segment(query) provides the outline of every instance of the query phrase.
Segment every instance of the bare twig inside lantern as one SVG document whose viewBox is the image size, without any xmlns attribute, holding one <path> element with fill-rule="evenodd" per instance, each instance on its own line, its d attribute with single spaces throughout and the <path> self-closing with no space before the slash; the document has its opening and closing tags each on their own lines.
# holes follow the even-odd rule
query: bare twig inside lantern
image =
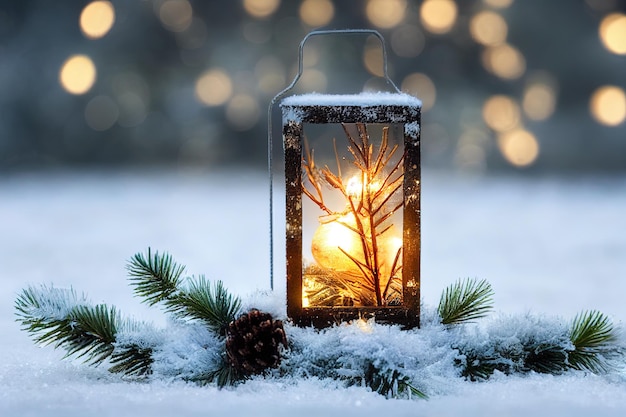
<svg viewBox="0 0 626 417">
<path fill-rule="evenodd" d="M 342 177 L 336 143 L 333 143 L 337 165 L 337 174 L 333 173 L 327 165 L 320 169 L 315 165 L 314 154 L 306 143 L 302 165 L 304 170 L 302 192 L 325 213 L 320 219 L 320 224 L 313 237 L 312 252 L 317 264 L 305 266 L 305 279 L 304 298 L 311 305 L 333 305 L 386 306 L 400 304 L 402 295 L 400 272 L 402 268 L 401 261 L 402 241 L 391 217 L 403 207 L 403 201 L 397 202 L 403 182 L 402 156 L 392 163 L 399 145 L 389 146 L 389 127 L 383 127 L 381 142 L 377 149 L 371 144 L 366 124 L 356 123 L 358 139 L 354 138 L 346 125 L 342 124 L 348 143 L 347 149 L 352 158 L 352 164 L 358 169 L 358 173 L 346 181 Z M 324 202 L 324 184 L 338 191 L 345 203 L 344 211 L 334 211 Z"/>
</svg>

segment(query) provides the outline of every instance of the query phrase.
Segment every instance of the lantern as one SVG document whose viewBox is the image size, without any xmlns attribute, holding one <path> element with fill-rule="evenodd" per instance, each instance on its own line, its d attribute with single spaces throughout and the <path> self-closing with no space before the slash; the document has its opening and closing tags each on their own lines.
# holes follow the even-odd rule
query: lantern
<svg viewBox="0 0 626 417">
<path fill-rule="evenodd" d="M 399 92 L 395 87 L 395 92 L 333 95 L 309 94 L 285 96 L 281 101 L 284 159 L 287 314 L 298 325 L 322 327 L 343 321 L 374 317 L 377 322 L 396 323 L 409 327 L 419 326 L 420 277 L 420 100 Z"/>
</svg>

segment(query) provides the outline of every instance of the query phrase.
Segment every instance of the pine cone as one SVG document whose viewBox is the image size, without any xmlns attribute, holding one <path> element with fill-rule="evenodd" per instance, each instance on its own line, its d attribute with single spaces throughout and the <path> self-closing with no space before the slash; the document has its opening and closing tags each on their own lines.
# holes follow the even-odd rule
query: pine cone
<svg viewBox="0 0 626 417">
<path fill-rule="evenodd" d="M 287 342 L 282 321 L 278 320 L 273 320 L 271 315 L 252 308 L 248 313 L 242 315 L 236 320 L 230 323 L 227 330 L 226 349 L 229 362 L 233 367 L 246 376 L 263 373 L 266 369 L 278 366 L 280 362 L 280 344 L 287 348 Z"/>
</svg>

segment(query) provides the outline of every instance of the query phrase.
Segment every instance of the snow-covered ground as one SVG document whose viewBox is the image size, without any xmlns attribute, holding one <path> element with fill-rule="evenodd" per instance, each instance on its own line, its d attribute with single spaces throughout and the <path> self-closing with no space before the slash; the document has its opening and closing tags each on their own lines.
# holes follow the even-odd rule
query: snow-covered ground
<svg viewBox="0 0 626 417">
<path fill-rule="evenodd" d="M 228 391 L 177 382 L 128 383 L 102 369 L 85 366 L 78 361 L 61 360 L 64 353 L 49 347 L 37 348 L 16 323 L 13 304 L 19 290 L 30 284 L 49 283 L 87 293 L 92 301 L 114 304 L 126 315 L 165 324 L 160 310 L 147 308 L 134 297 L 126 279 L 125 264 L 130 256 L 149 247 L 168 251 L 192 273 L 223 280 L 228 288 L 245 299 L 256 290 L 269 288 L 267 188 L 265 173 L 196 173 L 164 172 L 142 173 L 91 172 L 58 174 L 28 174 L 0 176 L 0 416 L 164 416 L 249 415 L 262 416 L 373 415 L 476 416 L 495 415 L 626 416 L 626 372 L 601 376 L 573 373 L 561 376 L 532 375 L 521 377 L 498 376 L 486 383 L 454 382 L 447 393 L 432 395 L 430 400 L 388 400 L 361 387 L 344 388 L 329 381 L 305 380 L 294 381 L 256 380 Z M 529 312 L 570 318 L 583 309 L 600 309 L 618 323 L 626 322 L 626 177 L 467 179 L 425 171 L 422 183 L 422 295 L 426 305 L 436 306 L 442 289 L 460 277 L 486 278 L 494 287 L 496 312 L 517 315 Z M 276 277 L 277 291 L 284 292 L 284 279 Z"/>
</svg>

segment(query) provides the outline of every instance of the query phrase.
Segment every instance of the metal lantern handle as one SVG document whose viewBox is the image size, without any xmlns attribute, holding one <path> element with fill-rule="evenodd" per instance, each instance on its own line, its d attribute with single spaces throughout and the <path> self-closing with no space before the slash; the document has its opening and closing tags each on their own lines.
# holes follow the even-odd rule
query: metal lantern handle
<svg viewBox="0 0 626 417">
<path fill-rule="evenodd" d="M 370 29 L 339 29 L 335 30 L 320 30 L 309 32 L 300 43 L 298 55 L 298 72 L 291 83 L 271 100 L 268 110 L 268 158 L 270 202 L 269 206 L 270 226 L 270 289 L 274 290 L 274 265 L 273 220 L 273 177 L 272 173 L 273 165 L 272 114 L 272 110 L 276 102 L 286 95 L 289 91 L 293 89 L 303 73 L 303 52 L 306 41 L 315 36 L 328 35 L 373 35 L 379 40 L 382 47 L 383 59 L 383 77 L 388 84 L 394 89 L 396 93 L 401 93 L 398 88 L 388 76 L 387 63 L 387 54 L 386 45 L 383 37 L 378 31 Z"/>
<path fill-rule="evenodd" d="M 286 93 L 293 88 L 300 78 L 303 72 L 303 51 L 307 40 L 315 36 L 326 35 L 373 35 L 379 40 L 382 47 L 383 57 L 383 76 L 388 83 L 394 88 L 397 93 L 401 93 L 398 88 L 388 76 L 387 63 L 387 54 L 386 45 L 383 36 L 378 31 L 370 29 L 345 29 L 341 30 L 323 30 L 313 31 L 309 33 L 304 37 L 299 46 L 298 65 L 298 71 L 292 83 L 278 94 L 272 101 L 272 105 L 281 97 Z"/>
</svg>

